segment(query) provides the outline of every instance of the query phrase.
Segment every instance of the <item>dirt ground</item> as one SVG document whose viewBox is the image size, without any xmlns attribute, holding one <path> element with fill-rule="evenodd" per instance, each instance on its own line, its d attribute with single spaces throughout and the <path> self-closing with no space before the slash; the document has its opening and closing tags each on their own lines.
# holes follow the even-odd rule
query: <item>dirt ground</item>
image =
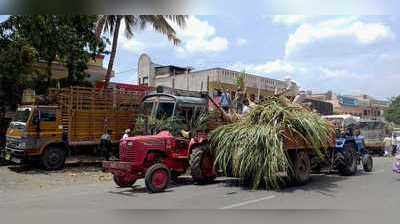
<svg viewBox="0 0 400 224">
<path fill-rule="evenodd" d="M 0 192 L 16 191 L 39 190 L 54 189 L 59 187 L 62 188 L 71 185 L 88 184 L 92 184 L 112 181 L 112 175 L 108 173 L 103 173 L 100 166 L 81 166 L 67 167 L 63 170 L 57 171 L 46 171 L 31 167 L 24 167 L 13 165 L 2 165 L 0 168 Z"/>
</svg>

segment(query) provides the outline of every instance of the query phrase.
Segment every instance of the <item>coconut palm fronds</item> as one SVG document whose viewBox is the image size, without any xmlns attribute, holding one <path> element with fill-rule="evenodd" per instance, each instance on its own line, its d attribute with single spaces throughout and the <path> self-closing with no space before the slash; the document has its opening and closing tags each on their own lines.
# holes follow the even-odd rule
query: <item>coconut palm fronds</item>
<svg viewBox="0 0 400 224">
<path fill-rule="evenodd" d="M 279 174 L 282 172 L 286 172 L 291 169 L 284 146 L 284 140 L 287 134 L 293 135 L 303 139 L 305 143 L 315 150 L 316 155 L 321 155 L 321 150 L 327 147 L 331 137 L 332 130 L 330 125 L 321 117 L 317 114 L 306 110 L 299 105 L 293 104 L 284 97 L 272 97 L 263 104 L 255 106 L 244 118 L 237 122 L 220 127 L 211 132 L 211 140 L 216 158 L 216 163 L 226 174 L 232 171 L 234 176 L 238 177 L 243 181 L 250 183 L 253 188 L 258 188 L 264 184 L 271 188 L 277 188 L 283 179 Z"/>
</svg>

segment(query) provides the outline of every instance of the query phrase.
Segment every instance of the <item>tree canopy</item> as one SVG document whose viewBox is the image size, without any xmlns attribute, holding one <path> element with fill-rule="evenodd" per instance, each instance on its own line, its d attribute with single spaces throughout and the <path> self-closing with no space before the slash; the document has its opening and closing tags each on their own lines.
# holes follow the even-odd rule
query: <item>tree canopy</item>
<svg viewBox="0 0 400 224">
<path fill-rule="evenodd" d="M 392 122 L 398 125 L 400 125 L 400 96 L 398 96 L 393 98 L 392 98 L 388 109 L 385 110 L 384 115 L 384 116 L 387 121 Z"/>
<path fill-rule="evenodd" d="M 68 73 L 68 77 L 60 83 L 63 86 L 74 85 L 84 82 L 86 75 L 84 71 L 87 69 L 87 63 L 97 55 L 105 52 L 105 44 L 103 39 L 96 38 L 96 26 L 97 16 L 84 16 L 35 15 L 31 16 L 11 16 L 6 20 L 0 24 L 0 64 L 1 92 L 6 92 L 1 95 L 3 104 L 10 105 L 12 109 L 19 101 L 22 89 L 29 87 L 34 89 L 37 93 L 42 94 L 47 92 L 48 87 L 55 85 L 52 79 L 52 64 L 56 60 L 66 66 Z M 46 71 L 34 69 L 32 65 L 39 62 L 46 64 Z M 14 86 L 18 91 L 10 93 Z M 25 59 L 26 54 L 31 56 Z"/>
</svg>

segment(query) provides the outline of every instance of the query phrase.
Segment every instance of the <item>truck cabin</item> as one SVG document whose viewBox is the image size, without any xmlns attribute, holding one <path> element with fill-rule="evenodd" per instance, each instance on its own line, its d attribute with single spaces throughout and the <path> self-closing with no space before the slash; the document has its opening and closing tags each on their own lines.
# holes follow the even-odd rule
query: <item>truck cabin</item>
<svg viewBox="0 0 400 224">
<path fill-rule="evenodd" d="M 35 127 L 40 132 L 41 122 L 49 123 L 47 122 L 55 122 L 56 120 L 56 113 L 57 107 L 55 106 L 21 106 L 19 107 L 18 107 L 14 118 L 11 122 L 9 128 L 12 129 L 18 129 L 24 131 L 25 131 L 31 127 Z"/>
<path fill-rule="evenodd" d="M 187 126 L 202 113 L 206 113 L 208 108 L 208 99 L 204 97 L 182 96 L 178 96 L 169 94 L 161 93 L 157 93 L 155 94 L 151 94 L 146 96 L 143 100 L 141 107 L 142 115 L 143 113 L 145 120 L 149 117 L 153 117 L 157 119 L 162 119 L 175 118 L 180 121 L 186 126 Z"/>
</svg>

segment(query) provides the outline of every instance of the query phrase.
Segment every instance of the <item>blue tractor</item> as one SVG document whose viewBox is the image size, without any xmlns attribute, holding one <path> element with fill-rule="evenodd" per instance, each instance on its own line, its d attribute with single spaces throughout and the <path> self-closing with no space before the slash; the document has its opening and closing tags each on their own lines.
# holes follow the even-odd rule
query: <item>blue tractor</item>
<svg viewBox="0 0 400 224">
<path fill-rule="evenodd" d="M 331 122 L 334 126 L 336 130 L 336 142 L 335 149 L 330 152 L 333 153 L 329 156 L 330 160 L 330 168 L 333 169 L 338 170 L 340 174 L 349 176 L 350 175 L 354 175 L 358 169 L 358 165 L 362 164 L 363 170 L 370 173 L 373 169 L 373 161 L 372 157 L 368 152 L 365 147 L 364 138 L 360 134 L 359 127 L 359 118 L 351 115 L 331 115 L 329 116 L 324 116 L 324 118 Z"/>
</svg>

